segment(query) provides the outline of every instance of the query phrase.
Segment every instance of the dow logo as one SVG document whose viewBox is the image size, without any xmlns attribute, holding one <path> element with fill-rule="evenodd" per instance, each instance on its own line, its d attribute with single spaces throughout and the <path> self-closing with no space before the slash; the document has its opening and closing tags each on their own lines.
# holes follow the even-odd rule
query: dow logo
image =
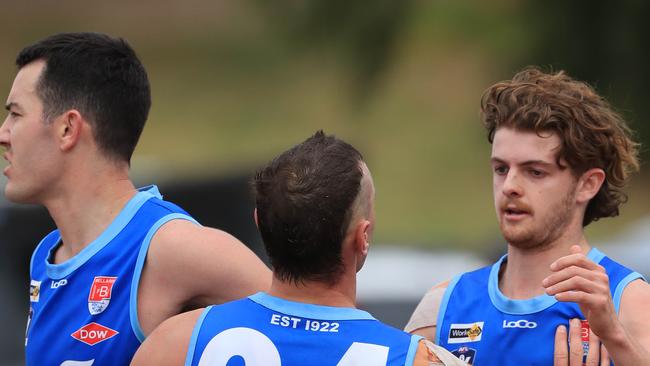
<svg viewBox="0 0 650 366">
<path fill-rule="evenodd" d="M 78 330 L 71 334 L 72 337 L 82 342 L 91 346 L 111 338 L 120 333 L 110 328 L 104 326 L 100 324 L 94 322 L 86 325 L 78 329 Z"/>
</svg>

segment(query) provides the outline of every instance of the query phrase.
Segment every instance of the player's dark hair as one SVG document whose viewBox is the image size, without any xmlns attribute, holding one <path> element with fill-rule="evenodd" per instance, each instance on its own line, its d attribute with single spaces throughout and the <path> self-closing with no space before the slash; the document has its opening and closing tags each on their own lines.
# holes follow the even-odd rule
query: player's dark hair
<svg viewBox="0 0 650 366">
<path fill-rule="evenodd" d="M 351 218 L 353 204 L 360 192 L 362 175 L 362 155 L 349 144 L 333 136 L 318 131 L 315 135 L 279 155 L 255 175 L 254 186 L 259 229 L 276 277 L 287 282 L 316 281 L 336 283 L 343 268 L 341 249 Z"/>
<path fill-rule="evenodd" d="M 37 92 L 43 103 L 44 109 L 44 119 L 48 122 L 68 109 L 77 109 L 93 126 L 94 138 L 102 152 L 111 159 L 122 160 L 129 162 L 142 131 L 151 105 L 150 87 L 146 71 L 134 51 L 125 40 L 98 33 L 61 33 L 46 38 L 23 49 L 16 58 L 16 63 L 19 68 L 38 60 L 44 60 L 46 64 L 37 85 Z"/>
<path fill-rule="evenodd" d="M 611 217 L 619 215 L 619 206 L 628 199 L 622 189 L 629 179 L 630 173 L 639 169 L 638 154 L 638 144 L 633 140 L 631 131 L 622 117 L 588 84 L 574 80 L 562 71 L 555 73 L 545 73 L 538 69 L 529 67 L 516 74 L 513 79 L 497 83 L 486 90 L 481 101 L 482 121 L 488 133 L 488 140 L 492 143 L 496 131 L 503 127 L 523 131 L 532 131 L 540 135 L 550 132 L 557 134 L 561 141 L 561 146 L 557 154 L 558 166 L 563 158 L 577 177 L 591 168 L 601 168 L 607 176 L 596 196 L 589 201 L 583 220 L 583 227 L 603 217 Z"/>
</svg>

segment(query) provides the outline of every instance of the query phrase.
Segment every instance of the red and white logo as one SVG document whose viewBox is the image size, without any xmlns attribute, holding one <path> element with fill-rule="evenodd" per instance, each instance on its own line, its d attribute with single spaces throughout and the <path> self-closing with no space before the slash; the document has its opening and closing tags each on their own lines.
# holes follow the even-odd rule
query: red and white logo
<svg viewBox="0 0 650 366">
<path fill-rule="evenodd" d="M 590 326 L 587 320 L 580 320 L 581 322 L 581 337 L 583 348 L 583 354 L 584 360 L 586 363 L 586 357 L 589 351 L 590 330 Z"/>
<path fill-rule="evenodd" d="M 96 276 L 92 284 L 89 295 L 88 302 L 88 308 L 91 315 L 96 315 L 104 311 L 108 306 L 110 302 L 113 286 L 117 278 L 118 277 Z"/>
<path fill-rule="evenodd" d="M 78 329 L 78 330 L 71 334 L 72 337 L 88 345 L 93 346 L 96 344 L 111 338 L 118 334 L 119 332 L 94 322 L 92 322 Z"/>
</svg>

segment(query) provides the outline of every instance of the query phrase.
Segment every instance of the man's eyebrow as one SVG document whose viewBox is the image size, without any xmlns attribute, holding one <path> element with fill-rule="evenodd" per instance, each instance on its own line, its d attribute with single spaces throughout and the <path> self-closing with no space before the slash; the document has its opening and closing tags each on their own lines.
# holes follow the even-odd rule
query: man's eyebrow
<svg viewBox="0 0 650 366">
<path fill-rule="evenodd" d="M 551 163 L 543 160 L 529 160 L 520 164 L 520 165 L 525 166 L 534 165 L 553 166 L 557 165 L 556 164 L 555 162 Z"/>
<path fill-rule="evenodd" d="M 519 163 L 517 163 L 517 165 L 522 166 L 539 165 L 548 166 L 553 166 L 557 165 L 553 162 L 553 163 L 547 161 L 541 160 L 529 160 Z M 506 162 L 500 158 L 498 157 L 492 157 L 490 161 L 493 163 L 506 164 Z"/>
<path fill-rule="evenodd" d="M 13 107 L 19 107 L 19 105 L 15 102 L 9 102 L 5 105 L 5 109 L 8 111 Z"/>
</svg>

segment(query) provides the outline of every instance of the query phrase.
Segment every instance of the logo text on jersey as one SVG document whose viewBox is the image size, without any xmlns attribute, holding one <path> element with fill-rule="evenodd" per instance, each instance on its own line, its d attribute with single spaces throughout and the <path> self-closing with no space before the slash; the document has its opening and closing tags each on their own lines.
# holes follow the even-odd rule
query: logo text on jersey
<svg viewBox="0 0 650 366">
<path fill-rule="evenodd" d="M 462 361 L 471 366 L 473 363 L 476 356 L 476 351 L 475 349 L 464 346 L 452 351 L 451 353 Z"/>
<path fill-rule="evenodd" d="M 529 321 L 525 319 L 518 319 L 520 320 L 515 320 L 511 321 L 503 320 L 503 328 L 525 328 L 532 329 L 537 327 L 537 323 L 535 322 Z"/>
<path fill-rule="evenodd" d="M 58 281 L 52 281 L 50 287 L 53 289 L 67 285 L 68 282 L 67 279 L 62 279 Z"/>
<path fill-rule="evenodd" d="M 93 281 L 88 298 L 88 308 L 91 315 L 96 315 L 104 311 L 109 305 L 112 293 L 112 289 L 117 277 L 100 276 L 96 276 Z"/>
<path fill-rule="evenodd" d="M 39 281 L 31 280 L 30 285 L 30 301 L 33 302 L 39 302 L 40 296 L 40 291 L 41 281 Z"/>
<path fill-rule="evenodd" d="M 449 333 L 448 342 L 449 344 L 453 344 L 471 342 L 477 342 L 481 340 L 484 326 L 484 322 L 476 322 L 472 323 L 459 324 L 461 323 L 451 324 Z"/>
<path fill-rule="evenodd" d="M 586 364 L 586 358 L 589 351 L 590 330 L 590 326 L 587 320 L 580 320 L 581 324 L 581 337 L 583 349 L 583 364 Z"/>
<path fill-rule="evenodd" d="M 94 322 L 92 322 L 78 329 L 78 330 L 71 334 L 72 337 L 88 345 L 93 346 L 96 344 L 109 339 L 113 337 L 119 333 L 119 332 Z"/>
</svg>

